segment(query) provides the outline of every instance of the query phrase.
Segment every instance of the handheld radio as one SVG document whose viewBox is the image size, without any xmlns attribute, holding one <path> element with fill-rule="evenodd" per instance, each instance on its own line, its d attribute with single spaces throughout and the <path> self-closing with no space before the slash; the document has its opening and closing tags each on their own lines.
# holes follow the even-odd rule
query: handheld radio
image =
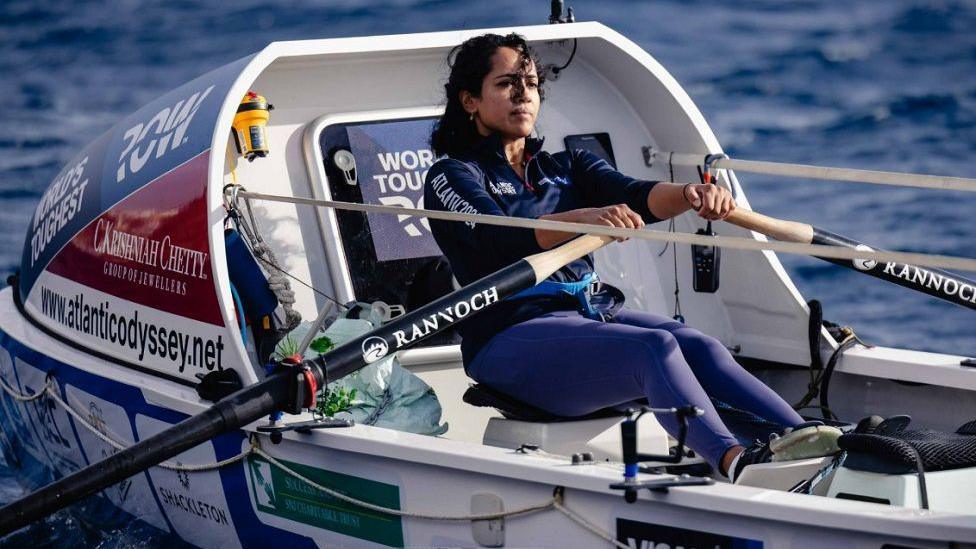
<svg viewBox="0 0 976 549">
<path fill-rule="evenodd" d="M 721 251 L 717 246 L 692 245 L 691 250 L 693 273 L 693 288 L 695 292 L 704 293 L 715 293 L 719 287 L 719 279 Z M 712 229 L 711 221 L 708 221 L 705 229 L 699 229 L 695 234 L 710 236 L 716 236 Z M 703 172 L 699 167 L 699 173 L 702 183 L 713 183 L 708 172 Z"/>
</svg>

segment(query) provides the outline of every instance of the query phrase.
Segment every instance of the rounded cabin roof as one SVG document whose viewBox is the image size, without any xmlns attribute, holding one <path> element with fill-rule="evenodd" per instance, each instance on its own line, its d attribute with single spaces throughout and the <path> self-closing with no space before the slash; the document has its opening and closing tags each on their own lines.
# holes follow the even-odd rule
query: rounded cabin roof
<svg viewBox="0 0 976 549">
<path fill-rule="evenodd" d="M 210 72 L 163 95 L 116 124 L 77 155 L 60 172 L 42 196 L 28 228 L 19 276 L 19 297 L 32 319 L 68 340 L 112 358 L 185 382 L 197 382 L 196 374 L 239 365 L 241 358 L 236 347 L 214 271 L 216 249 L 211 238 L 213 210 L 208 182 L 217 120 L 228 93 L 253 55 Z"/>
</svg>

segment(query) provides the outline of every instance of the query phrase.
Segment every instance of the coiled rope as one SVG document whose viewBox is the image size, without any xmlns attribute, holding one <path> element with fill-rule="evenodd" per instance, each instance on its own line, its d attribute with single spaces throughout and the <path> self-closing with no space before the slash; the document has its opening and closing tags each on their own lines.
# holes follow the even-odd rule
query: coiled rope
<svg viewBox="0 0 976 549">
<path fill-rule="evenodd" d="M 290 282 L 284 269 L 279 266 L 278 261 L 272 249 L 264 240 L 259 230 L 249 201 L 244 201 L 247 217 L 240 215 L 237 202 L 238 191 L 244 188 L 236 185 L 230 185 L 231 194 L 225 204 L 229 214 L 241 229 L 250 245 L 253 256 L 263 268 L 266 276 L 269 289 L 273 292 L 284 312 L 285 316 L 283 331 L 290 331 L 299 325 L 302 319 L 301 314 L 293 307 L 296 301 L 295 294 L 291 287 Z"/>
</svg>

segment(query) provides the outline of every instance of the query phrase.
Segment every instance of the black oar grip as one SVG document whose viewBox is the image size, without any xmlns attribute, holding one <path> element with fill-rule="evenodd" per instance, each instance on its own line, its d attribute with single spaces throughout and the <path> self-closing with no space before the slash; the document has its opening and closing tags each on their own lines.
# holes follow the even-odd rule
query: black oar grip
<svg viewBox="0 0 976 549">
<path fill-rule="evenodd" d="M 976 309 L 976 282 L 946 271 L 895 262 L 879 262 L 874 260 L 821 258 L 820 259 L 908 288 L 912 289 L 955 304 L 972 309 Z M 811 243 L 844 247 L 866 251 L 880 251 L 854 240 L 814 227 L 814 235 Z"/>
</svg>

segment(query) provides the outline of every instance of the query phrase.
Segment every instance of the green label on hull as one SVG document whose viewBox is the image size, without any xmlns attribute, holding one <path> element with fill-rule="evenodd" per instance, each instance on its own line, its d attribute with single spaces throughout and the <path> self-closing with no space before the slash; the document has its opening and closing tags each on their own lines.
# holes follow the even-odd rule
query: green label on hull
<svg viewBox="0 0 976 549">
<path fill-rule="evenodd" d="M 404 543 L 400 517 L 386 515 L 359 507 L 333 497 L 303 481 L 297 479 L 271 463 L 258 457 L 249 457 L 252 490 L 259 510 L 279 517 L 350 536 L 390 546 L 402 547 Z M 328 471 L 305 465 L 281 460 L 284 465 L 320 485 L 350 497 L 387 508 L 400 509 L 399 490 L 397 486 Z"/>
</svg>

